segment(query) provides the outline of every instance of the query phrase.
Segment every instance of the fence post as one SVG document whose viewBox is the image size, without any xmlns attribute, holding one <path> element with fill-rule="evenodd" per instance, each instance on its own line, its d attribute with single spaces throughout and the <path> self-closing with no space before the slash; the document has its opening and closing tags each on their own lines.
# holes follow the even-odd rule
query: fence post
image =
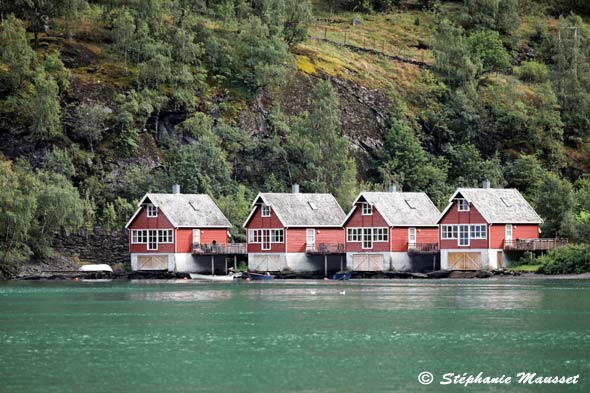
<svg viewBox="0 0 590 393">
<path fill-rule="evenodd" d="M 327 40 L 327 28 L 324 28 L 324 40 Z"/>
<path fill-rule="evenodd" d="M 346 46 L 347 38 L 347 33 L 345 30 L 344 35 L 344 46 Z"/>
</svg>

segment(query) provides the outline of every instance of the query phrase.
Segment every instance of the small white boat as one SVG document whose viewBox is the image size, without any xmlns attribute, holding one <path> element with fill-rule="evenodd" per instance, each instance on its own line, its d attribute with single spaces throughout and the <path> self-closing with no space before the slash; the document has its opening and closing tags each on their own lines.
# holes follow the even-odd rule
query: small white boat
<svg viewBox="0 0 590 393">
<path fill-rule="evenodd" d="M 190 275 L 191 279 L 195 280 L 210 281 L 232 281 L 240 277 L 242 273 L 231 273 L 227 275 L 223 276 L 211 275 L 200 274 L 194 273 L 190 273 Z"/>
<path fill-rule="evenodd" d="M 113 272 L 112 268 L 109 265 L 105 264 L 88 264 L 90 265 L 85 265 L 80 267 L 79 270 L 81 272 Z"/>
</svg>

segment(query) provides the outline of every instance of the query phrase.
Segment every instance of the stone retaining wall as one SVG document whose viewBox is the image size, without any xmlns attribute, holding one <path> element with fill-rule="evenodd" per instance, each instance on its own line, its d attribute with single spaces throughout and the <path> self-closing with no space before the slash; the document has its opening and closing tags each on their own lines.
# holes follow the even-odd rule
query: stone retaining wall
<svg viewBox="0 0 590 393">
<path fill-rule="evenodd" d="M 81 231 L 77 233 L 60 233 L 55 236 L 52 246 L 56 252 L 68 258 L 80 260 L 82 262 L 113 265 L 120 263 L 126 268 L 130 268 L 130 257 L 128 243 L 128 235 L 122 231 L 115 231 L 108 233 L 97 227 L 91 234 L 86 231 Z"/>
</svg>

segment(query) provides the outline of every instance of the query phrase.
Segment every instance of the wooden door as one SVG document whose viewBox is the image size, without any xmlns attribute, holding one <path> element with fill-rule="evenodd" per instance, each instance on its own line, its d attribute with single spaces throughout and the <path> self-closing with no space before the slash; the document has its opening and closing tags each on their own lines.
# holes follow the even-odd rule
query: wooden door
<svg viewBox="0 0 590 393">
<path fill-rule="evenodd" d="M 161 255 L 141 256 L 141 255 L 137 257 L 137 270 L 168 270 L 168 255 Z"/>
<path fill-rule="evenodd" d="M 309 250 L 315 250 L 315 229 L 311 228 L 308 228 L 306 232 L 306 249 Z"/>
<path fill-rule="evenodd" d="M 497 268 L 499 269 L 503 268 L 503 253 L 502 251 L 498 251 L 497 254 Z"/>
<path fill-rule="evenodd" d="M 383 255 L 379 254 L 355 254 L 352 259 L 353 265 L 351 270 L 358 271 L 383 271 Z"/>
<path fill-rule="evenodd" d="M 451 270 L 481 270 L 481 254 L 473 252 L 467 252 L 463 253 L 459 252 L 455 253 L 451 252 L 448 255 L 448 268 Z"/>
<path fill-rule="evenodd" d="M 200 246 L 200 236 L 201 232 L 200 229 L 193 229 L 192 232 L 192 238 L 193 250 L 196 249 L 198 249 Z"/>
<path fill-rule="evenodd" d="M 408 228 L 408 247 L 411 248 L 415 247 L 416 245 L 416 228 Z"/>
</svg>

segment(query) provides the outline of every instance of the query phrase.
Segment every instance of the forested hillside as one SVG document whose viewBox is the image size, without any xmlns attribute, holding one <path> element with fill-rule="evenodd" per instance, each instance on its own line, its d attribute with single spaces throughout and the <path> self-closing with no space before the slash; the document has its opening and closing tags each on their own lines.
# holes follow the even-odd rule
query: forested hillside
<svg viewBox="0 0 590 393">
<path fill-rule="evenodd" d="M 405 191 L 426 191 L 441 208 L 457 186 L 478 186 L 487 177 L 494 187 L 518 187 L 544 218 L 543 237 L 561 236 L 585 242 L 590 234 L 590 77 L 590 2 L 578 0 L 475 0 L 455 1 L 415 0 L 14 0 L 0 2 L 0 261 L 12 263 L 50 254 L 53 234 L 60 229 L 120 229 L 133 212 L 138 199 L 147 191 L 166 192 L 177 182 L 185 193 L 210 193 L 233 223 L 234 239 L 243 239 L 241 224 L 248 214 L 250 201 L 260 191 L 289 191 L 291 183 L 299 183 L 303 192 L 333 192 L 346 211 L 358 190 L 382 189 L 392 182 Z"/>
</svg>

